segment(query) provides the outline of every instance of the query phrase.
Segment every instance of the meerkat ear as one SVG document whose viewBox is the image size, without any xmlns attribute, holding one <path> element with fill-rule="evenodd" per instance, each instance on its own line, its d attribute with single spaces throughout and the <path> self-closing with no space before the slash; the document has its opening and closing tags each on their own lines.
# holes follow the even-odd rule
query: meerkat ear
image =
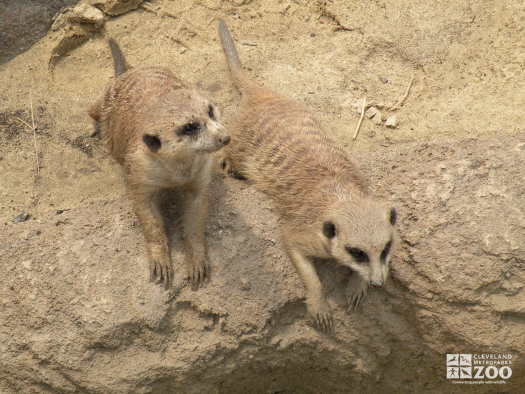
<svg viewBox="0 0 525 394">
<path fill-rule="evenodd" d="M 214 105 L 210 103 L 209 105 L 208 103 L 208 115 L 210 119 L 214 120 L 218 120 L 220 116 L 218 109 Z"/>
<path fill-rule="evenodd" d="M 148 148 L 153 152 L 157 152 L 161 147 L 161 142 L 160 140 L 157 136 L 146 134 L 144 135 L 143 136 L 143 141 Z"/>
<path fill-rule="evenodd" d="M 395 208 L 391 208 L 390 213 L 390 217 L 389 222 L 390 220 L 391 225 L 395 225 L 397 220 L 397 210 L 396 212 Z"/>
<path fill-rule="evenodd" d="M 334 223 L 330 221 L 325 221 L 323 224 L 323 234 L 329 239 L 331 239 L 335 237 L 336 233 L 336 227 Z"/>
</svg>

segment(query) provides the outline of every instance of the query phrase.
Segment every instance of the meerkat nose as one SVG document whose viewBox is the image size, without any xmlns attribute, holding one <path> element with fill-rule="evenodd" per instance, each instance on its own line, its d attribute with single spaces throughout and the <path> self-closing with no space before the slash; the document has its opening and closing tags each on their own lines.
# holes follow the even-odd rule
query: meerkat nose
<svg viewBox="0 0 525 394">
<path fill-rule="evenodd" d="M 223 145 L 228 145 L 231 139 L 230 136 L 227 136 L 223 137 L 219 140 L 221 141 Z"/>
</svg>

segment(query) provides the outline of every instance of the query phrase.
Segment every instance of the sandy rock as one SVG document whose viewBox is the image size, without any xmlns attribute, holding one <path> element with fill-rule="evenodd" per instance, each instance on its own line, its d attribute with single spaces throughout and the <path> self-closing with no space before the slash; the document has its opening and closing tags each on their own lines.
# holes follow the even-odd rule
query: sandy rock
<svg viewBox="0 0 525 394">
<path fill-rule="evenodd" d="M 51 29 L 54 33 L 49 37 L 55 43 L 52 49 L 48 65 L 51 72 L 58 62 L 72 51 L 87 41 L 103 28 L 105 20 L 102 11 L 89 4 L 82 3 L 72 8 L 64 9 L 61 13 L 57 15 Z"/>
<path fill-rule="evenodd" d="M 104 22 L 104 15 L 102 11 L 95 7 L 88 4 L 80 4 L 73 8 L 69 20 L 74 23 L 86 23 L 94 25 L 95 28 L 99 29 L 103 26 Z"/>
<path fill-rule="evenodd" d="M 48 65 L 49 69 L 52 71 L 58 62 L 72 51 L 87 41 L 91 37 L 93 32 L 92 29 L 84 25 L 72 24 L 63 25 L 53 38 L 56 43 L 52 49 Z"/>
<path fill-rule="evenodd" d="M 278 239 L 273 244 L 266 241 L 277 233 L 277 220 L 264 196 L 241 182 L 229 179 L 214 182 L 212 196 L 223 196 L 211 206 L 210 229 L 228 222 L 228 231 L 209 231 L 212 281 L 197 292 L 184 285 L 182 257 L 175 246 L 176 284 L 170 293 L 147 281 L 142 234 L 132 227 L 131 208 L 126 198 L 70 210 L 70 225 L 54 227 L 52 214 L 41 236 L 24 241 L 26 247 L 3 248 L 0 273 L 5 285 L 0 288 L 2 330 L 0 334 L 0 387 L 6 392 L 37 392 L 41 386 L 52 392 L 74 392 L 79 386 L 85 392 L 116 393 L 209 392 L 220 386 L 222 392 L 398 392 L 398 388 L 408 384 L 413 392 L 458 393 L 464 388 L 437 377 L 445 372 L 445 353 L 509 353 L 513 355 L 513 375 L 504 390 L 518 392 L 525 382 L 524 348 L 525 338 L 523 289 L 515 286 L 525 281 L 522 258 L 525 254 L 525 185 L 515 181 L 524 177 L 525 158 L 520 147 L 525 141 L 523 134 L 518 137 L 458 142 L 450 144 L 408 144 L 395 149 L 355 154 L 379 194 L 390 195 L 399 213 L 400 246 L 392 260 L 392 278 L 383 289 L 372 289 L 361 308 L 347 314 L 343 288 L 349 272 L 330 263 L 316 265 L 336 318 L 336 339 L 316 332 L 305 317 L 304 290 Z M 17 239 L 19 225 L 8 224 L 0 237 L 0 246 Z M 29 269 L 29 260 L 33 261 L 39 250 L 38 265 L 48 269 Z M 439 194 L 442 189 L 450 190 L 445 204 Z M 407 382 L 409 371 L 417 371 L 417 378 Z M 116 221 L 114 212 L 125 211 Z M 242 234 L 242 245 L 236 240 Z"/>
<path fill-rule="evenodd" d="M 349 272 L 320 261 L 317 267 L 335 315 L 336 337 L 321 336 L 306 320 L 302 284 L 283 251 L 272 206 L 247 183 L 228 179 L 213 186 L 208 229 L 212 274 L 211 283 L 195 292 L 185 285 L 177 219 L 166 222 L 174 227 L 173 250 L 177 282 L 169 294 L 147 280 L 144 241 L 117 168 L 98 139 L 86 140 L 94 148 L 91 157 L 75 141 L 90 134 L 92 126 L 86 111 L 101 94 L 113 72 L 107 44 L 100 38 L 78 49 L 74 59 L 65 59 L 52 82 L 44 66 L 55 39 L 48 37 L 0 68 L 0 136 L 0 278 L 0 393 L 191 393 L 466 393 L 521 393 L 525 387 L 523 294 L 524 290 L 524 160 L 522 68 L 520 2 L 508 2 L 495 13 L 492 2 L 425 2 L 410 0 L 401 5 L 341 0 L 326 1 L 324 7 L 343 25 L 357 28 L 355 33 L 331 32 L 333 25 L 320 25 L 317 5 L 290 8 L 286 16 L 280 13 L 285 2 L 253 2 L 239 9 L 229 0 L 217 11 L 204 7 L 205 1 L 153 0 L 152 9 L 167 12 L 131 12 L 111 22 L 108 33 L 123 40 L 123 50 L 135 66 L 142 62 L 166 65 L 189 81 L 202 80 L 205 87 L 219 80 L 224 88 L 212 96 L 228 120 L 238 110 L 238 96 L 228 77 L 213 20 L 227 18 L 235 38 L 257 43 L 257 51 L 240 45 L 242 62 L 257 81 L 307 103 L 353 156 L 374 187 L 398 208 L 400 243 L 393 260 L 390 280 L 383 289 L 372 289 L 362 307 L 352 313 L 345 312 L 344 287 Z M 365 94 L 393 104 L 405 87 L 396 84 L 415 72 L 422 83 L 405 101 L 415 108 L 382 149 L 384 133 L 375 126 L 378 139 L 362 139 L 358 149 L 351 149 L 351 130 L 357 120 L 350 103 Z M 446 380 L 445 353 L 512 353 L 514 374 L 507 384 L 459 385 Z M 165 33 L 174 32 L 180 22 L 166 14 L 188 17 L 198 33 L 192 37 L 184 24 L 180 31 L 190 49 L 182 57 Z M 17 118 L 30 123 L 29 99 L 33 97 L 38 148 L 42 154 L 39 178 L 34 177 L 34 137 Z M 30 5 L 40 13 L 43 0 L 13 0 L 9 3 Z M 30 212 L 35 219 L 16 225 L 11 219 L 21 212 Z M 31 32 L 34 26 L 12 27 L 13 17 L 7 16 L 6 30 Z M 374 75 L 391 76 L 397 87 L 384 86 Z M 354 40 L 360 28 L 366 40 Z M 71 209 L 58 217 L 56 209 Z M 340 112 L 333 104 L 344 103 Z"/>
</svg>

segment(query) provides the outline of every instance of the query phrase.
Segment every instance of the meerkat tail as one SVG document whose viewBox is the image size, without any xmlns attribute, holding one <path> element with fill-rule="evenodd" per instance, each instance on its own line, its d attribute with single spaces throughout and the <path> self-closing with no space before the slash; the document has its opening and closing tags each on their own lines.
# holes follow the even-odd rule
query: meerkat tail
<svg viewBox="0 0 525 394">
<path fill-rule="evenodd" d="M 111 52 L 113 60 L 115 75 L 118 76 L 122 74 L 127 71 L 129 67 L 123 54 L 118 44 L 114 40 L 110 38 L 108 42 Z"/>
<path fill-rule="evenodd" d="M 222 46 L 230 71 L 234 83 L 237 89 L 241 91 L 250 84 L 250 82 L 244 73 L 242 67 L 234 41 L 230 32 L 224 20 L 219 19 L 218 30 Z"/>
<path fill-rule="evenodd" d="M 224 20 L 219 19 L 218 29 L 221 42 L 228 64 L 232 73 L 236 73 L 241 71 L 241 65 L 236 47 L 230 32 Z"/>
</svg>

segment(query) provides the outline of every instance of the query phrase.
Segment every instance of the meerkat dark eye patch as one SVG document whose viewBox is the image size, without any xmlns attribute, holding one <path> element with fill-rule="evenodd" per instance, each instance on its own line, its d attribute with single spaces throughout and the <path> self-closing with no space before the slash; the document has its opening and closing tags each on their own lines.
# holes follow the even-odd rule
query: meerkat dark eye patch
<svg viewBox="0 0 525 394">
<path fill-rule="evenodd" d="M 331 239 L 335 237 L 336 233 L 336 228 L 334 223 L 329 221 L 327 221 L 323 223 L 323 234 L 329 239 Z"/>
<path fill-rule="evenodd" d="M 213 105 L 210 104 L 208 107 L 208 117 L 209 115 L 210 119 L 215 120 L 216 118 L 216 116 L 214 110 Z"/>
<path fill-rule="evenodd" d="M 197 135 L 201 128 L 201 125 L 197 122 L 191 122 L 184 125 L 178 130 L 177 134 L 179 135 L 192 136 Z"/>
<path fill-rule="evenodd" d="M 395 225 L 395 224 L 397 220 L 397 210 L 396 212 L 395 208 L 391 208 L 390 213 L 390 221 L 391 225 Z"/>
<path fill-rule="evenodd" d="M 346 251 L 353 257 L 356 262 L 361 263 L 365 263 L 369 262 L 369 257 L 366 252 L 360 249 L 346 246 Z"/>
<path fill-rule="evenodd" d="M 143 134 L 143 141 L 148 148 L 153 152 L 157 152 L 161 147 L 161 145 L 162 145 L 160 140 L 157 136 L 145 134 L 144 136 Z"/>
<path fill-rule="evenodd" d="M 382 263 L 386 263 L 386 259 L 390 251 L 392 243 L 391 239 L 390 241 L 388 241 L 385 247 L 381 253 L 380 258 L 380 259 Z"/>
</svg>

